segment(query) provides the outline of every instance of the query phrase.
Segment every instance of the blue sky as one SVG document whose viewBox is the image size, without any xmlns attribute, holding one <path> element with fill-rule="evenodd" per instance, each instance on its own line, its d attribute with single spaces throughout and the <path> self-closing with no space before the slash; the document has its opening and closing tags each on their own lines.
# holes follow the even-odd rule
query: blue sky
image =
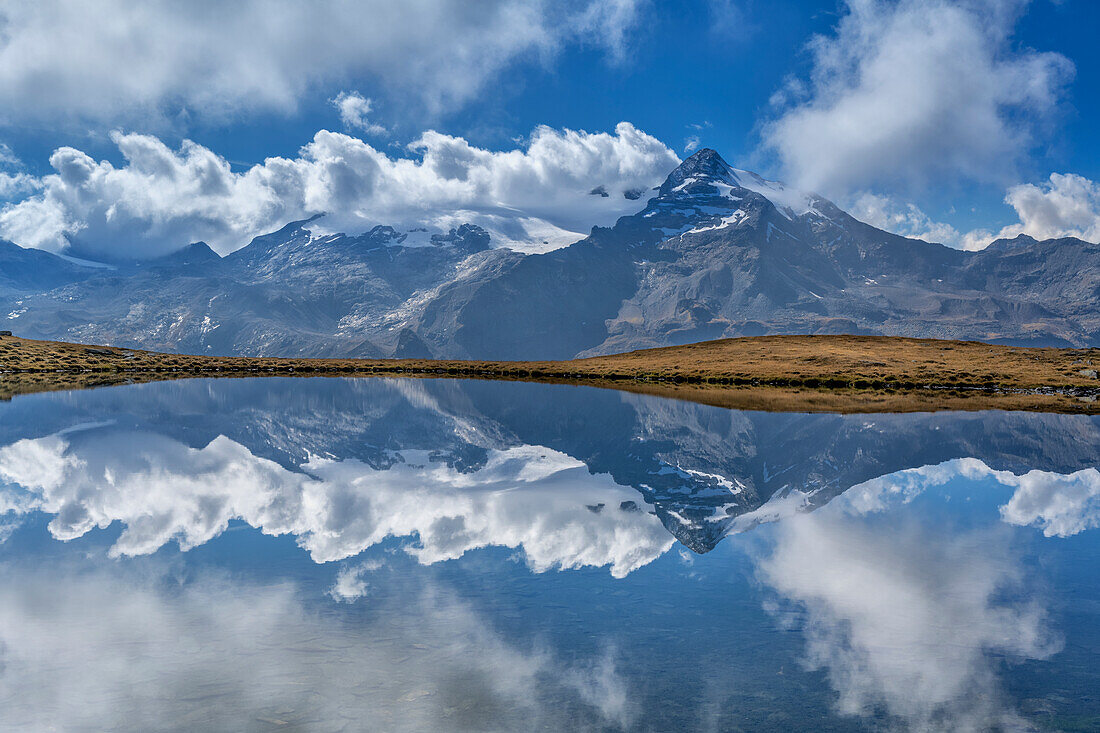
<svg viewBox="0 0 1100 733">
<path fill-rule="evenodd" d="M 356 137 L 389 160 L 451 157 L 454 138 L 479 151 L 525 153 L 537 127 L 611 134 L 624 121 L 683 158 L 697 145 L 714 147 L 733 164 L 819 191 L 877 226 L 958 246 L 979 247 L 998 234 L 1100 238 L 1100 143 L 1092 131 L 1100 117 L 1100 56 L 1095 43 L 1100 5 L 1090 0 L 774 0 L 699 0 L 690 3 L 649 0 L 488 0 L 481 4 L 420 0 L 401 5 L 323 0 L 304 16 L 288 2 L 191 3 L 184 18 L 167 3 L 109 0 L 89 14 L 77 0 L 45 0 L 0 4 L 0 153 L 0 194 L 8 201 L 0 215 L 0 235 L 24 245 L 60 250 L 70 241 L 159 252 L 205 237 L 223 252 L 244 244 L 250 235 L 321 206 L 359 212 L 335 218 L 333 225 L 351 229 L 377 223 L 447 227 L 471 211 L 489 218 L 544 222 L 564 238 L 626 212 L 620 198 L 603 212 L 584 199 L 555 194 L 555 206 L 539 205 L 551 185 L 587 193 L 589 179 L 624 187 L 665 174 L 670 161 L 647 146 L 642 163 L 630 143 L 612 142 L 598 154 L 609 160 L 581 162 L 556 149 L 546 158 L 526 160 L 543 180 L 529 192 L 500 194 L 523 184 L 505 157 L 474 163 L 485 179 L 473 190 L 379 203 L 379 187 L 424 186 L 425 170 L 379 178 L 359 167 L 348 191 L 328 172 L 320 199 L 311 190 L 315 169 L 296 171 L 292 194 L 265 169 L 246 185 L 228 177 L 206 188 L 236 192 L 195 206 L 183 201 L 189 190 L 177 182 L 208 164 L 149 163 L 172 181 L 133 177 L 118 135 L 147 136 L 130 142 L 155 158 L 154 139 L 176 155 L 189 139 L 241 176 L 273 155 L 295 160 L 321 129 Z M 52 153 L 63 146 L 80 151 L 79 166 L 110 164 L 112 178 L 58 182 Z M 362 125 L 342 119 L 334 100 L 341 94 L 358 102 Z M 447 150 L 407 147 L 431 129 L 448 137 Z M 327 145 L 326 154 L 351 160 L 357 153 Z M 287 195 L 256 210 L 241 203 Z M 139 180 L 157 195 L 134 194 Z"/>
</svg>

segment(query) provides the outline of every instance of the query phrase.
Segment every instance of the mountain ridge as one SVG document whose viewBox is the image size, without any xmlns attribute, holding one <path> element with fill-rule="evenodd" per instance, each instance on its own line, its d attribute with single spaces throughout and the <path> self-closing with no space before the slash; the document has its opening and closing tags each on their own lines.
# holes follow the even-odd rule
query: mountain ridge
<svg viewBox="0 0 1100 733">
<path fill-rule="evenodd" d="M 564 359 L 728 337 L 784 333 L 846 333 L 970 339 L 1025 345 L 1089 346 L 1100 343 L 1100 246 L 1069 238 L 1040 242 L 1025 236 L 999 241 L 979 252 L 966 252 L 885 232 L 860 222 L 826 199 L 731 167 L 713 150 L 703 148 L 674 169 L 638 210 L 564 248 L 533 255 L 495 247 L 489 232 L 464 223 L 442 234 L 380 226 L 358 235 L 316 234 L 309 225 L 321 215 L 289 223 L 216 260 L 192 245 L 157 262 L 105 271 L 84 270 L 44 252 L 24 257 L 40 259 L 38 280 L 0 279 L 0 308 L 22 335 L 190 353 L 354 357 L 406 356 L 495 359 Z"/>
</svg>

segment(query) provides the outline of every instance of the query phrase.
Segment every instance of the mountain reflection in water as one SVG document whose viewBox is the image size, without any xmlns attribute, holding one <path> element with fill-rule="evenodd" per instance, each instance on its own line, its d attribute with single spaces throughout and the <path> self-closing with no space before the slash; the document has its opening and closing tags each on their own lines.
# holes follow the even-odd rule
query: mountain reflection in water
<svg viewBox="0 0 1100 733">
<path fill-rule="evenodd" d="M 9 729 L 259 730 L 774 729 L 1020 729 L 1100 725 L 1100 704 L 1077 693 L 1097 685 L 1097 544 L 1090 530 L 1100 525 L 1100 421 L 1084 416 L 986 412 L 859 416 L 749 413 L 588 388 L 510 383 L 413 380 L 259 379 L 177 382 L 28 397 L 0 406 L 0 701 Z"/>
</svg>

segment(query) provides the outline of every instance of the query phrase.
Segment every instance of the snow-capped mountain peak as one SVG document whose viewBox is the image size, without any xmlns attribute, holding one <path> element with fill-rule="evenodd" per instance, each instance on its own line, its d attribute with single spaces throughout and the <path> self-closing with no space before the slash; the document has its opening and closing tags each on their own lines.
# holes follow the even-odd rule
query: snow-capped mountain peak
<svg viewBox="0 0 1100 733">
<path fill-rule="evenodd" d="M 789 219 L 812 213 L 820 213 L 814 205 L 823 200 L 820 196 L 792 188 L 780 182 L 769 180 L 753 172 L 732 168 L 715 150 L 704 148 L 693 154 L 671 173 L 659 190 L 658 197 L 679 198 L 717 195 L 733 200 L 743 200 L 746 191 L 764 196 L 783 215 Z"/>
<path fill-rule="evenodd" d="M 683 236 L 735 228 L 780 226 L 787 230 L 787 224 L 807 225 L 823 220 L 837 222 L 841 211 L 822 198 L 765 178 L 753 172 L 733 168 L 715 151 L 704 148 L 683 161 L 666 179 L 641 212 L 620 221 L 620 227 L 626 225 L 628 246 L 651 245 Z"/>
</svg>

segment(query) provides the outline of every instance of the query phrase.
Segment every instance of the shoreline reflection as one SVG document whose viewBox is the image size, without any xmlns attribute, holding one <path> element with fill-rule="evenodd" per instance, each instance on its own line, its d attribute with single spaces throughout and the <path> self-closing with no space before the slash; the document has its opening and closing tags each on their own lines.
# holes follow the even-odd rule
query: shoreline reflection
<svg viewBox="0 0 1100 733">
<path fill-rule="evenodd" d="M 1100 705 L 1081 692 L 1100 686 L 1100 593 L 1092 570 L 1100 555 L 1100 438 L 1100 420 L 1083 416 L 987 413 L 858 416 L 744 413 L 647 397 L 561 386 L 388 380 L 198 380 L 23 399 L 0 408 L 0 704 L 6 711 L 0 728 L 218 730 L 327 729 L 619 729 L 1023 730 L 1100 723 Z"/>
</svg>

